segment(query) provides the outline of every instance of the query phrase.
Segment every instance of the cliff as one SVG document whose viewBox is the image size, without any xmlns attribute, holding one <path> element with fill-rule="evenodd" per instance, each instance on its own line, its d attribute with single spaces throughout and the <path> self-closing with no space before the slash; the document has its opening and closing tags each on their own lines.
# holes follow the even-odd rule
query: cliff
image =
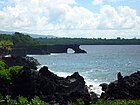
<svg viewBox="0 0 140 105">
<path fill-rule="evenodd" d="M 38 55 L 37 54 L 43 55 L 42 54 L 59 53 L 67 53 L 68 48 L 73 49 L 74 51 L 74 53 L 88 53 L 84 50 L 80 49 L 79 45 L 73 44 L 75 45 L 51 45 L 37 46 L 17 46 L 19 47 L 15 46 L 14 45 L 12 52 L 9 53 L 13 56 L 26 56 L 28 54 L 34 55 L 34 54 Z"/>
</svg>

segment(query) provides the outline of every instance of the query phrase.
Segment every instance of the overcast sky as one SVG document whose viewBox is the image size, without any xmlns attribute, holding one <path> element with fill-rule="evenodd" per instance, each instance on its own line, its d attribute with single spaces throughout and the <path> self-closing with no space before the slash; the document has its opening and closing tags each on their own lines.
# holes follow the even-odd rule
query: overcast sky
<svg viewBox="0 0 140 105">
<path fill-rule="evenodd" d="M 119 37 L 126 38 L 140 38 L 140 0 L 0 0 L 0 30 L 7 31 L 16 31 L 28 33 L 42 34 L 59 36 L 72 37 L 87 37 L 94 38 L 92 37 L 113 38 Z"/>
</svg>

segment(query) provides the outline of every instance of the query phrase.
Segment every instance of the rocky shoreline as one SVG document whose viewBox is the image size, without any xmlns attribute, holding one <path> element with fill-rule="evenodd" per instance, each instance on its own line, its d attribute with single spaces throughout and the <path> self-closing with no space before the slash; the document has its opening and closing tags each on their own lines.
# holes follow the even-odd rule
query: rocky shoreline
<svg viewBox="0 0 140 105">
<path fill-rule="evenodd" d="M 38 96 L 41 99 L 46 102 L 52 103 L 52 104 L 57 102 L 58 103 L 66 105 L 70 102 L 72 102 L 76 101 L 76 99 L 82 98 L 86 105 L 90 105 L 91 100 L 98 100 L 99 98 L 108 99 L 140 99 L 140 71 L 139 71 L 128 76 L 123 77 L 119 72 L 117 76 L 118 78 L 119 79 L 109 84 L 104 83 L 99 86 L 101 86 L 103 91 L 100 97 L 97 97 L 97 94 L 88 91 L 89 87 L 86 86 L 84 79 L 82 76 L 80 76 L 78 72 L 73 73 L 71 76 L 67 76 L 66 78 L 60 77 L 50 71 L 49 71 L 48 67 L 45 66 L 39 69 L 41 70 L 37 71 L 37 66 L 40 65 L 37 60 L 31 57 L 5 57 L 1 59 L 10 67 L 11 66 L 19 65 L 24 67 L 23 68 L 22 70 L 17 76 L 13 77 L 13 83 L 9 85 L 4 81 L 0 78 L 0 93 L 3 95 L 7 94 L 12 96 L 13 98 L 19 96 L 24 96 L 29 98 L 30 99 L 34 97 L 34 96 Z"/>
<path fill-rule="evenodd" d="M 138 71 L 134 73 L 129 76 L 127 76 L 123 77 L 120 72 L 117 74 L 117 78 L 119 78 L 115 81 L 110 83 L 109 85 L 104 83 L 105 84 L 101 84 L 102 88 L 103 92 L 104 91 L 101 96 L 101 98 L 108 99 L 140 99 L 140 71 Z"/>
<path fill-rule="evenodd" d="M 22 70 L 17 76 L 13 77 L 13 81 L 11 85 L 10 86 L 6 84 L 6 81 L 2 81 L 0 77 L 0 92 L 2 95 L 6 95 L 7 94 L 13 96 L 11 97 L 22 96 L 32 98 L 36 96 L 37 96 L 41 99 L 46 102 L 52 103 L 52 104 L 57 102 L 58 103 L 67 105 L 70 101 L 76 101 L 76 99 L 82 98 L 86 104 L 87 105 L 89 104 L 90 100 L 90 95 L 88 92 L 87 86 L 85 84 L 84 78 L 81 76 L 80 76 L 78 72 L 76 72 L 70 76 L 65 77 L 67 78 L 59 77 L 47 69 L 49 68 L 45 66 L 43 67 L 38 71 L 37 72 L 37 68 L 34 67 L 40 64 L 35 59 L 28 57 L 9 57 L 7 58 L 3 58 L 2 60 L 9 66 L 14 66 L 15 64 L 19 65 L 17 64 L 23 65 L 23 69 Z"/>
</svg>

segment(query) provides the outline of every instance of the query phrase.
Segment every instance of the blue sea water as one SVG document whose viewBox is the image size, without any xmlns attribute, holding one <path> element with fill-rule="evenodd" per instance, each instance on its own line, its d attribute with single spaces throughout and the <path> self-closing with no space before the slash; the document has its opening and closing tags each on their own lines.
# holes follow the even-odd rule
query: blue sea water
<svg viewBox="0 0 140 105">
<path fill-rule="evenodd" d="M 72 74 L 72 73 L 77 72 L 84 77 L 87 84 L 88 85 L 93 85 L 96 93 L 100 93 L 101 92 L 99 86 L 97 86 L 101 83 L 108 83 L 112 81 L 116 80 L 117 74 L 119 72 L 120 72 L 125 76 L 137 71 L 140 70 L 140 45 L 84 45 L 79 47 L 87 51 L 87 54 L 78 54 L 70 53 L 66 54 L 64 53 L 60 54 L 42 55 L 30 55 L 32 56 L 38 60 L 42 65 L 44 65 L 48 66 L 51 71 L 60 76 L 65 77 Z"/>
</svg>

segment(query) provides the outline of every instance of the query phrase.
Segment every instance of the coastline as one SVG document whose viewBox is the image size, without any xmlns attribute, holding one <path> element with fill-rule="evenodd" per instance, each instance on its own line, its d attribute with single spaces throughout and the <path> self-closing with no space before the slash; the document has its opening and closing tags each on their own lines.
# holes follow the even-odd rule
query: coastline
<svg viewBox="0 0 140 105">
<path fill-rule="evenodd" d="M 5 85 L 8 80 L 2 77 L 0 79 L 1 84 L 0 85 L 0 93 L 3 95 L 11 95 L 11 97 L 23 96 L 26 97 L 31 98 L 37 96 L 41 99 L 46 102 L 60 102 L 63 100 L 63 102 L 69 102 L 69 100 L 73 101 L 80 98 L 84 99 L 84 102 L 88 105 L 90 101 L 90 95 L 88 92 L 88 90 L 85 84 L 84 78 L 81 76 L 80 76 L 78 72 L 76 72 L 71 75 L 66 77 L 67 78 L 57 76 L 57 75 L 50 71 L 47 66 L 44 66 L 39 69 L 39 71 L 37 71 L 37 68 L 31 68 L 31 67 L 39 65 L 39 63 L 35 61 L 37 61 L 37 60 L 31 57 L 4 57 L 3 60 L 4 60 L 6 64 L 3 64 L 7 66 L 8 65 L 9 72 L 13 74 L 10 74 L 9 77 L 11 81 L 11 82 L 6 85 Z M 19 59 L 20 59 L 20 64 L 22 65 L 20 71 L 15 74 L 9 70 L 11 70 L 12 69 L 10 67 L 13 65 L 17 64 L 19 63 Z M 12 70 L 15 70 L 17 69 L 14 67 Z"/>
<path fill-rule="evenodd" d="M 74 103 L 76 99 L 78 99 L 82 98 L 83 100 L 86 105 L 90 105 L 91 100 L 105 99 L 140 99 L 140 90 L 139 92 L 140 86 L 139 82 L 140 80 L 140 71 L 138 71 L 134 73 L 129 76 L 124 76 L 124 78 L 120 72 L 117 75 L 117 80 L 113 81 L 108 84 L 104 83 L 100 84 L 101 87 L 103 92 L 99 95 L 95 93 L 95 88 L 93 85 L 89 85 L 89 87 L 87 87 L 85 80 L 78 72 L 74 72 L 72 75 L 66 77 L 66 78 L 58 76 L 51 71 L 49 70 L 47 66 L 42 66 L 39 70 L 38 72 L 37 69 L 32 69 L 29 67 L 38 64 L 38 62 L 36 62 L 36 63 L 32 63 L 32 65 L 26 65 L 16 74 L 14 74 L 12 78 L 11 77 L 13 83 L 12 83 L 5 85 L 6 81 L 1 81 L 0 88 L 1 92 L 2 95 L 6 94 L 10 94 L 12 97 L 16 97 L 19 95 L 26 97 L 33 98 L 31 97 L 37 96 L 42 100 L 46 102 L 52 102 L 53 100 L 53 103 L 60 102 L 64 103 L 66 102 L 68 104 L 70 100 Z M 30 62 L 37 61 L 33 58 L 27 57 L 26 58 L 22 57 L 15 57 L 17 58 L 10 57 L 12 58 L 8 58 L 8 60 L 13 61 L 19 61 L 16 59 L 25 59 L 21 61 L 24 64 L 28 62 Z M 0 78 L 0 80 L 3 80 L 5 78 Z M 5 88 L 2 87 L 4 86 Z"/>
<path fill-rule="evenodd" d="M 95 78 L 95 82 L 94 80 L 86 79 L 83 75 L 84 80 L 86 83 L 85 84 L 88 88 L 89 93 L 93 92 L 97 94 L 98 97 L 100 97 L 102 92 L 103 92 L 101 88 L 102 87 L 98 85 L 102 84 L 102 81 L 101 83 L 97 83 Z M 48 68 L 50 71 L 57 75 L 57 76 L 66 78 L 66 77 L 71 75 L 74 73 L 68 73 L 70 74 L 63 72 L 56 72 L 52 70 L 51 70 Z M 46 65 L 40 65 L 38 66 L 37 67 L 37 71 L 38 71 L 44 66 L 48 66 Z M 105 83 L 105 82 L 104 81 L 104 83 Z M 107 83 L 107 82 L 106 81 L 106 83 Z"/>
</svg>

